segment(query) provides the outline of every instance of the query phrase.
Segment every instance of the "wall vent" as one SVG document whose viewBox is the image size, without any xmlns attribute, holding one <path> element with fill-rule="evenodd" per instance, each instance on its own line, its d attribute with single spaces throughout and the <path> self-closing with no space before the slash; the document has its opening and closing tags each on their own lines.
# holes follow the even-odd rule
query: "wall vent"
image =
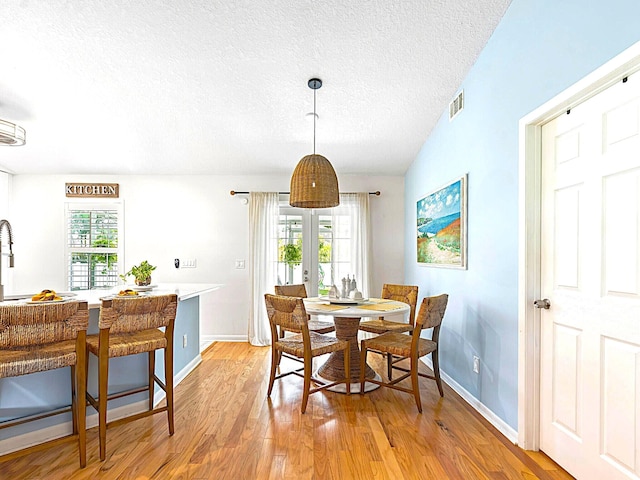
<svg viewBox="0 0 640 480">
<path fill-rule="evenodd" d="M 453 120 L 463 109 L 464 105 L 464 98 L 463 91 L 460 91 L 456 96 L 450 103 L 449 108 L 449 121 Z"/>
</svg>

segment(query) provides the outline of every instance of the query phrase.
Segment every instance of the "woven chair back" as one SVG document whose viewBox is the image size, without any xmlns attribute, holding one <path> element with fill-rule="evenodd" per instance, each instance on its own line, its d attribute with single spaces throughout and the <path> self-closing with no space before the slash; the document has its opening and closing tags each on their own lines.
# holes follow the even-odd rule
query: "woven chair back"
<svg viewBox="0 0 640 480">
<path fill-rule="evenodd" d="M 87 301 L 71 301 L 58 303 L 6 305 L 0 306 L 0 348 L 11 348 L 43 345 L 56 342 L 76 339 L 79 331 L 86 331 L 88 327 L 89 312 Z"/>
<path fill-rule="evenodd" d="M 422 329 L 433 328 L 431 340 L 437 343 L 439 339 L 440 328 L 445 312 L 448 301 L 448 294 L 431 297 L 425 297 L 422 302 L 420 309 L 416 318 L 416 322 L 413 334 L 413 343 L 417 346 L 421 333 Z"/>
<path fill-rule="evenodd" d="M 294 297 L 265 294 L 265 301 L 268 315 L 272 330 L 277 326 L 279 326 L 290 331 L 308 332 L 308 319 L 302 298 Z"/>
<path fill-rule="evenodd" d="M 106 299 L 102 301 L 99 320 L 99 329 L 109 329 L 111 334 L 136 332 L 168 326 L 175 319 L 177 308 L 177 294 L 172 294 L 140 297 Z"/>
<path fill-rule="evenodd" d="M 418 295 L 418 286 L 389 284 L 384 284 L 382 290 L 381 298 L 388 299 L 408 304 L 410 307 L 409 322 L 411 325 L 415 325 L 415 317 Z"/>
<path fill-rule="evenodd" d="M 307 293 L 306 289 L 305 284 L 292 284 L 288 285 L 275 285 L 275 295 L 295 297 L 307 298 Z"/>
</svg>

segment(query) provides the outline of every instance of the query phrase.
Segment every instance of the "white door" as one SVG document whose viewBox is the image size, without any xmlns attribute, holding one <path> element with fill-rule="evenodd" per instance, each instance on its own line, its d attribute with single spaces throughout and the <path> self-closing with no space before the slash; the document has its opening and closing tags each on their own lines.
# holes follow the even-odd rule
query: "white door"
<svg viewBox="0 0 640 480">
<path fill-rule="evenodd" d="M 542 127 L 542 295 L 550 300 L 550 309 L 541 309 L 541 357 L 540 448 L 578 479 L 640 479 L 640 75 L 636 73 Z"/>
</svg>

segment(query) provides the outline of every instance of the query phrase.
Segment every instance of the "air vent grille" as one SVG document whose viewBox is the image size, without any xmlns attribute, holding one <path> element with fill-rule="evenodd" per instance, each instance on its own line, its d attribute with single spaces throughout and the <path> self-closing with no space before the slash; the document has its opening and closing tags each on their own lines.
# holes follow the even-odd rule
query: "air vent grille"
<svg viewBox="0 0 640 480">
<path fill-rule="evenodd" d="M 449 121 L 453 120 L 463 109 L 464 105 L 464 98 L 463 91 L 460 91 L 456 96 L 450 103 L 449 108 Z"/>
</svg>

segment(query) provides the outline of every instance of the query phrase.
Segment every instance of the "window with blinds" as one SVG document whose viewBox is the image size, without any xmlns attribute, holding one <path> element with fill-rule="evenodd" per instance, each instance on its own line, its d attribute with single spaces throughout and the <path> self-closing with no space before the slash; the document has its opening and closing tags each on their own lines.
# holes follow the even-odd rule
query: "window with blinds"
<svg viewBox="0 0 640 480">
<path fill-rule="evenodd" d="M 68 287 L 71 291 L 76 290 L 85 290 L 115 286 L 119 283 L 119 265 L 118 260 L 121 247 L 120 210 L 120 205 L 95 205 L 67 204 L 67 222 L 66 229 L 67 235 L 66 244 L 68 264 Z"/>
</svg>

